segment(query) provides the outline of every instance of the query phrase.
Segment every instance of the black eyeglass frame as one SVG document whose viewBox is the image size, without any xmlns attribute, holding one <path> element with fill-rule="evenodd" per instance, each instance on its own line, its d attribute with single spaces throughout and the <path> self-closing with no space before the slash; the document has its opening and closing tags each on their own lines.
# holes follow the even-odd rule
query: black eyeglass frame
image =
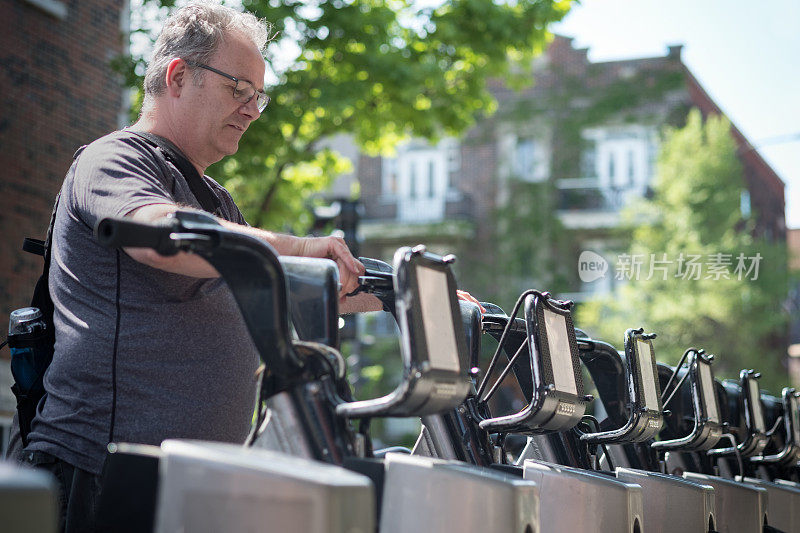
<svg viewBox="0 0 800 533">
<path fill-rule="evenodd" d="M 208 70 L 235 82 L 235 85 L 233 89 L 233 97 L 239 102 L 245 105 L 251 101 L 256 96 L 256 103 L 259 113 L 262 113 L 270 103 L 271 97 L 262 90 L 257 90 L 252 83 L 246 80 L 241 80 L 236 77 L 205 64 L 191 60 L 184 60 L 187 64 L 193 67 L 202 68 Z M 253 94 L 243 101 L 236 97 L 239 82 L 243 82 L 249 84 L 253 89 Z M 259 100 L 263 96 L 263 106 Z"/>
</svg>

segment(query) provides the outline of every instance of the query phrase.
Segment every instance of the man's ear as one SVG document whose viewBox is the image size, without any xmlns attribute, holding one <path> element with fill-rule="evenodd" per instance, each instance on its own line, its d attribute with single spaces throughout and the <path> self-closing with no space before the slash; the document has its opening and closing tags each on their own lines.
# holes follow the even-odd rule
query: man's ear
<svg viewBox="0 0 800 533">
<path fill-rule="evenodd" d="M 187 63 L 182 58 L 175 58 L 170 61 L 167 69 L 165 80 L 167 91 L 170 96 L 179 97 L 185 84 L 188 80 L 188 76 L 189 76 Z"/>
</svg>

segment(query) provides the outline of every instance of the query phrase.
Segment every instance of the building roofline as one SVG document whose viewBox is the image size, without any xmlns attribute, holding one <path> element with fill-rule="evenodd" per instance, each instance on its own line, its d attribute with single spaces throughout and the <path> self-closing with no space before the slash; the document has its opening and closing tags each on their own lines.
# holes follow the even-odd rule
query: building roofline
<svg viewBox="0 0 800 533">
<path fill-rule="evenodd" d="M 736 126 L 709 95 L 687 66 L 681 61 L 682 66 L 692 99 L 692 103 L 698 106 L 704 115 L 711 113 L 725 116 L 730 122 L 732 135 L 737 145 L 737 153 L 741 158 L 746 159 L 755 166 L 761 168 L 769 178 L 768 183 L 783 194 L 785 190 L 785 183 L 771 167 L 747 138 Z M 699 97 L 699 101 L 695 100 L 695 96 Z"/>
</svg>

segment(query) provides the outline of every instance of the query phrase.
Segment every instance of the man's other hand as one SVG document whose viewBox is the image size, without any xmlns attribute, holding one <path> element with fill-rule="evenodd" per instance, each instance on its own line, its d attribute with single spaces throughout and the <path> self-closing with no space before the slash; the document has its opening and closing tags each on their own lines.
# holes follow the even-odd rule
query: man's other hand
<svg viewBox="0 0 800 533">
<path fill-rule="evenodd" d="M 486 313 L 486 309 L 482 306 L 478 300 L 469 293 L 465 291 L 461 290 L 457 290 L 457 295 L 460 300 L 468 301 L 475 304 L 479 307 L 482 314 Z"/>
<path fill-rule="evenodd" d="M 336 262 L 339 269 L 340 281 L 342 288 L 340 292 L 340 303 L 344 303 L 344 296 L 353 291 L 359 286 L 358 277 L 364 274 L 365 266 L 353 256 L 343 238 L 334 236 L 326 237 L 301 237 L 296 256 L 327 258 Z"/>
</svg>

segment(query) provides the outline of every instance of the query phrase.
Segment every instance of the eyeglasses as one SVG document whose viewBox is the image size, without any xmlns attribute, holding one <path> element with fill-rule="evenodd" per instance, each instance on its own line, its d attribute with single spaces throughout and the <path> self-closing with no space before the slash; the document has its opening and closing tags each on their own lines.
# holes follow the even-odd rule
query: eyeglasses
<svg viewBox="0 0 800 533">
<path fill-rule="evenodd" d="M 233 91 L 233 95 L 234 99 L 243 104 L 247 104 L 256 96 L 256 103 L 259 113 L 263 112 L 272 99 L 262 90 L 256 90 L 254 86 L 248 81 L 239 79 L 231 75 L 204 64 L 186 59 L 186 63 L 194 67 L 198 67 L 208 70 L 236 82 Z"/>
</svg>

